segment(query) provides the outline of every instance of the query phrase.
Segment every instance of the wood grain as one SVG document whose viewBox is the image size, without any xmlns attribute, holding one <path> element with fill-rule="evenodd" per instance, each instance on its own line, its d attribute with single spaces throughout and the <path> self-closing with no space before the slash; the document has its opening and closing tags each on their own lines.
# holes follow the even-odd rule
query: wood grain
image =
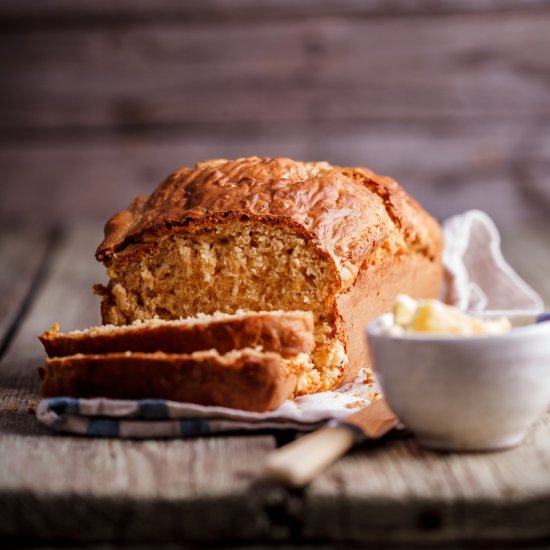
<svg viewBox="0 0 550 550">
<path fill-rule="evenodd" d="M 4 0 L 0 5 L 0 14 L 8 23 L 23 17 L 28 25 L 38 18 L 41 25 L 64 22 L 67 17 L 74 18 L 80 16 L 84 19 L 81 24 L 93 25 L 100 21 L 118 21 L 123 18 L 125 22 L 148 20 L 183 18 L 187 20 L 205 19 L 226 21 L 234 19 L 269 18 L 296 18 L 311 17 L 312 13 L 318 16 L 389 17 L 424 14 L 491 13 L 502 11 L 530 11 L 548 8 L 548 0 L 524 0 L 520 3 L 514 0 L 438 0 L 427 2 L 423 0 L 394 0 L 390 3 L 377 0 L 341 0 L 336 3 L 329 0 L 303 0 L 298 3 L 291 0 L 232 0 L 221 2 L 217 0 L 203 0 L 199 2 L 180 2 L 176 0 L 158 0 L 151 4 L 132 0 L 120 0 L 115 3 L 108 0 L 82 0 L 77 3 L 65 0 L 44 0 L 38 3 L 31 0 Z"/>
<path fill-rule="evenodd" d="M 47 224 L 56 219 L 77 222 L 83 218 L 92 218 L 102 225 L 115 211 L 125 208 L 136 195 L 150 194 L 163 178 L 179 166 L 189 165 L 206 158 L 236 158 L 249 155 L 282 156 L 305 160 L 325 159 L 340 165 L 366 165 L 379 172 L 392 175 L 433 214 L 440 218 L 472 208 L 484 209 L 503 227 L 545 217 L 550 210 L 550 162 L 550 121 L 499 122 L 492 125 L 482 123 L 424 126 L 420 124 L 388 124 L 381 122 L 358 126 L 351 124 L 327 125 L 249 128 L 236 135 L 232 129 L 211 131 L 197 130 L 190 136 L 160 135 L 155 139 L 146 136 L 114 137 L 103 141 L 82 138 L 78 143 L 60 142 L 27 144 L 23 147 L 0 146 L 0 161 L 7 184 L 0 187 L 0 211 L 8 218 L 33 220 Z"/>
<path fill-rule="evenodd" d="M 150 25 L 132 25 L 113 28 L 46 30 L 0 35 L 0 49 L 18 53 L 1 57 L 1 69 L 8 86 L 3 87 L 0 108 L 0 126 L 7 130 L 51 128 L 124 128 L 165 125 L 331 120 L 416 120 L 420 118 L 449 120 L 547 117 L 550 107 L 548 88 L 548 15 L 503 12 L 486 19 L 468 16 L 381 20 L 327 19 L 284 21 L 259 20 L 253 25 L 238 21 L 223 25 L 199 22 L 184 28 L 178 22 L 158 28 Z"/>
<path fill-rule="evenodd" d="M 20 228 L 16 229 L 4 227 L 0 232 L 0 357 L 6 349 L 10 335 L 15 326 L 32 289 L 40 270 L 44 263 L 50 247 L 50 234 L 46 231 Z"/>
<path fill-rule="evenodd" d="M 45 433 L 37 424 L 32 413 L 38 399 L 38 381 L 37 368 L 44 360 L 45 355 L 37 335 L 49 328 L 57 321 L 68 330 L 86 327 L 100 323 L 98 299 L 92 295 L 91 287 L 93 283 L 103 280 L 103 272 L 92 255 L 101 238 L 100 226 L 82 226 L 74 231 L 68 232 L 50 259 L 51 268 L 42 284 L 42 290 L 33 303 L 24 321 L 21 325 L 7 352 L 0 362 L 0 428 L 19 433 Z"/>
<path fill-rule="evenodd" d="M 546 415 L 531 431 L 523 445 L 513 450 L 497 453 L 444 454 L 425 451 L 412 439 L 359 450 L 341 460 L 312 486 L 306 497 L 304 516 L 304 535 L 331 539 L 400 541 L 419 539 L 437 541 L 458 539 L 541 538 L 550 536 L 550 525 L 547 520 L 550 507 L 550 413 Z M 329 525 L 325 519 L 331 512 L 335 494 L 345 503 Z"/>
<path fill-rule="evenodd" d="M 250 478 L 257 470 L 262 458 L 273 446 L 273 437 L 212 438 L 195 440 L 135 442 L 99 439 L 23 436 L 18 434 L 2 436 L 2 463 L 0 471 L 0 500 L 3 512 L 0 516 L 0 533 L 5 536 L 21 536 L 85 541 L 118 540 L 153 540 L 220 541 L 232 539 L 261 539 L 271 534 L 262 507 L 258 505 L 259 496 L 249 490 Z"/>
<path fill-rule="evenodd" d="M 83 216 L 103 221 L 139 193 L 148 193 L 173 168 L 207 158 L 258 155 L 328 160 L 340 164 L 365 164 L 400 181 L 439 218 L 476 206 L 489 212 L 497 221 L 511 225 L 534 217 L 545 218 L 550 210 L 549 162 L 550 64 L 546 52 L 550 50 L 550 2 L 533 0 L 517 4 L 508 0 L 412 2 L 357 1 L 305 3 L 239 0 L 184 3 L 165 0 L 148 7 L 136 2 L 70 2 L 53 0 L 37 3 L 4 1 L 0 6 L 1 69 L 5 83 L 0 92 L 0 156 L 6 180 L 0 188 L 0 215 L 12 219 L 37 220 L 49 224 L 60 217 L 78 221 Z"/>
</svg>

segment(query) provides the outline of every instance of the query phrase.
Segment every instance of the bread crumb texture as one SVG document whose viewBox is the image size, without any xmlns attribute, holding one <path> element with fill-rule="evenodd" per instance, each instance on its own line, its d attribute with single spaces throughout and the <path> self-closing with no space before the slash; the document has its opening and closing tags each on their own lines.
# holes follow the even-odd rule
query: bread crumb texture
<svg viewBox="0 0 550 550">
<path fill-rule="evenodd" d="M 294 234 L 290 229 L 274 227 L 259 223 L 244 222 L 238 224 L 220 223 L 215 226 L 184 233 L 177 231 L 161 236 L 153 254 L 142 255 L 138 250 L 130 254 L 115 254 L 109 267 L 112 300 L 104 310 L 104 321 L 113 325 L 126 325 L 138 319 L 175 319 L 219 312 L 230 314 L 243 309 L 257 311 L 282 310 L 309 310 L 315 314 L 315 348 L 312 361 L 320 370 L 301 376 L 296 391 L 297 395 L 334 387 L 346 362 L 344 346 L 333 327 L 337 324 L 331 297 L 338 283 L 333 270 L 315 248 L 307 245 L 305 239 Z"/>
</svg>

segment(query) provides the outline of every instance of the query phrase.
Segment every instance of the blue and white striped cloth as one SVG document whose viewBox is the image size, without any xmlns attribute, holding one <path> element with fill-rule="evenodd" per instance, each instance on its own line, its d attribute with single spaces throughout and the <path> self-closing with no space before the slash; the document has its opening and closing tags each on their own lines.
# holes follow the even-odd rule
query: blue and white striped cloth
<svg viewBox="0 0 550 550">
<path fill-rule="evenodd" d="M 198 436 L 221 430 L 222 426 L 209 424 L 217 421 L 200 418 L 179 418 L 172 403 L 162 400 L 119 401 L 103 399 L 80 399 L 68 397 L 58 397 L 42 400 L 36 413 L 40 421 L 56 431 L 101 437 L 181 437 Z"/>
<path fill-rule="evenodd" d="M 327 392 L 286 401 L 277 411 L 257 413 L 219 407 L 212 407 L 154 399 L 134 400 L 117 400 L 104 398 L 80 399 L 69 397 L 59 397 L 44 399 L 38 405 L 36 414 L 39 421 L 54 431 L 100 437 L 143 438 L 181 438 L 202 436 L 208 434 L 241 431 L 255 431 L 281 429 L 308 431 L 316 428 L 329 419 L 344 417 L 369 404 L 373 389 L 365 384 L 354 384 L 334 392 Z"/>
</svg>

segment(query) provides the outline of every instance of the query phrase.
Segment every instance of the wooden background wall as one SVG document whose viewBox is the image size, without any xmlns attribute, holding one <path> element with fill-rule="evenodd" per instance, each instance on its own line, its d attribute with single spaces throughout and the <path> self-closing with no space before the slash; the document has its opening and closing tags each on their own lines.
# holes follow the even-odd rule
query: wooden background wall
<svg viewBox="0 0 550 550">
<path fill-rule="evenodd" d="M 85 218 L 103 220 L 138 194 L 147 193 L 173 168 L 206 158 L 260 155 L 329 160 L 341 164 L 362 164 L 395 177 L 440 218 L 475 206 L 488 211 L 501 226 L 550 216 L 550 1 L 478 0 L 342 0 L 338 1 L 248 0 L 157 1 L 133 0 L 1 0 L 0 5 L 0 215 L 4 222 L 50 224 Z"/>
</svg>

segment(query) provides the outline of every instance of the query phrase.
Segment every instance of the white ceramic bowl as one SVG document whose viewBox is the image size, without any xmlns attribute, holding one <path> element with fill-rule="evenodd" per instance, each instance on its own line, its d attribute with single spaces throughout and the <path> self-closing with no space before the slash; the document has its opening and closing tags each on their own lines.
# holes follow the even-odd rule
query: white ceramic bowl
<svg viewBox="0 0 550 550">
<path fill-rule="evenodd" d="M 390 406 L 407 427 L 411 429 L 423 445 L 437 449 L 460 450 L 487 450 L 511 447 L 520 443 L 531 426 L 550 404 L 550 322 L 520 326 L 503 335 L 466 337 L 417 334 L 401 336 L 385 335 L 382 330 L 392 322 L 392 314 L 386 314 L 372 321 L 366 329 L 369 348 L 378 381 Z"/>
</svg>

